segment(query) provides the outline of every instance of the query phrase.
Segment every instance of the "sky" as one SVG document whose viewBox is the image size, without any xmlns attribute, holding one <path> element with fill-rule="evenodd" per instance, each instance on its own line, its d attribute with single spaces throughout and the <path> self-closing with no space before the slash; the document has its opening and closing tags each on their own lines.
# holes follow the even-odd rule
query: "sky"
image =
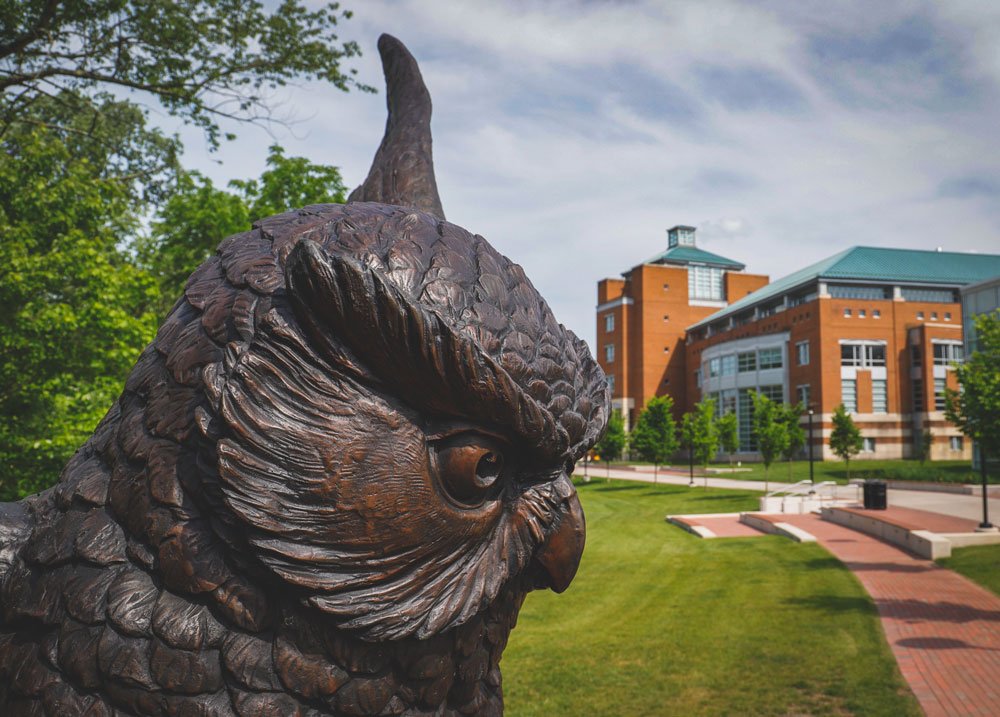
<svg viewBox="0 0 1000 717">
<path fill-rule="evenodd" d="M 489 1 L 343 0 L 355 15 L 341 26 L 343 39 L 357 40 L 365 55 L 348 63 L 379 94 L 345 93 L 322 83 L 301 83 L 272 97 L 286 127 L 231 126 L 240 137 L 212 154 L 196 129 L 182 129 L 186 166 L 203 171 L 218 183 L 260 175 L 270 143 L 277 141 L 292 155 L 339 167 L 351 188 L 364 180 L 385 126 L 385 94 L 376 41 L 382 31 L 398 36 L 416 57 L 433 100 L 434 159 L 439 189 L 447 219 L 487 238 L 499 251 L 521 265 L 559 319 L 593 347 L 597 280 L 617 275 L 666 249 L 666 228 L 680 224 L 696 226 L 698 247 L 745 263 L 747 271 L 778 278 L 853 245 L 1000 253 L 1000 3 L 993 1 L 901 2 L 783 0 L 774 2 L 581 0 Z"/>
</svg>

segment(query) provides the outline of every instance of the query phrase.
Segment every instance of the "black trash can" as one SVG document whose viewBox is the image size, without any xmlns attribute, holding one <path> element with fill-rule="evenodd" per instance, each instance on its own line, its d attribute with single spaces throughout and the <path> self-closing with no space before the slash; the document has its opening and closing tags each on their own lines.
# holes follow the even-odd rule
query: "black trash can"
<svg viewBox="0 0 1000 717">
<path fill-rule="evenodd" d="M 879 480 L 866 480 L 863 488 L 865 509 L 884 510 L 887 508 L 887 485 L 885 481 Z"/>
</svg>

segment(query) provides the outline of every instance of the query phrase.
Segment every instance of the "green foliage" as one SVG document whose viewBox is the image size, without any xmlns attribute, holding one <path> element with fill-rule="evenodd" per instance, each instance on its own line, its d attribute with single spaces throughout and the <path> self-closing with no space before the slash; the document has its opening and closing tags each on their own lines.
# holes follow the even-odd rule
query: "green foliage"
<svg viewBox="0 0 1000 717">
<path fill-rule="evenodd" d="M 149 237 L 139 240 L 138 251 L 141 264 L 157 278 L 161 299 L 157 311 L 162 317 L 179 296 L 190 273 L 214 252 L 219 242 L 229 235 L 249 229 L 252 221 L 307 205 L 327 202 L 342 203 L 346 200 L 346 188 L 337 167 L 313 164 L 305 158 L 285 156 L 281 147 L 274 145 L 269 148 L 267 168 L 258 180 L 235 180 L 229 184 L 235 191 L 219 189 L 207 178 L 195 172 L 180 173 L 171 197 L 158 212 Z"/>
<path fill-rule="evenodd" d="M 783 422 L 788 436 L 788 441 L 781 453 L 783 460 L 790 461 L 805 446 L 807 439 L 806 432 L 799 421 L 805 410 L 803 404 L 798 404 L 780 405 L 778 409 L 779 420 Z"/>
<path fill-rule="evenodd" d="M 1000 309 L 992 313 L 977 316 L 974 321 L 977 350 L 973 352 L 964 363 L 956 366 L 955 371 L 962 391 L 948 390 L 946 414 L 947 418 L 958 426 L 962 433 L 974 440 L 979 446 L 982 465 L 988 465 L 986 458 L 1000 458 Z"/>
<path fill-rule="evenodd" d="M 783 454 L 787 450 L 789 443 L 789 435 L 783 407 L 770 400 L 767 396 L 757 393 L 751 393 L 754 408 L 753 415 L 753 429 L 757 439 L 758 449 L 765 467 L 765 475 L 776 458 Z"/>
<path fill-rule="evenodd" d="M 48 0 L 3 3 L 0 14 L 0 132 L 22 120 L 39 99 L 62 93 L 84 98 L 100 88 L 136 91 L 154 97 L 167 112 L 202 127 L 214 146 L 221 136 L 218 119 L 225 118 L 265 122 L 275 120 L 268 98 L 290 79 L 319 79 L 345 90 L 352 86 L 368 90 L 353 79 L 354 71 L 342 72 L 341 62 L 360 53 L 356 43 L 338 41 L 337 24 L 351 15 L 333 3 L 310 11 L 299 0 L 283 0 L 269 12 L 260 1 L 202 0 L 104 0 L 97 2 L 55 2 Z"/>
<path fill-rule="evenodd" d="M 933 442 L 933 433 L 928 429 L 924 429 L 921 433 L 917 443 L 915 447 L 916 451 L 916 457 L 922 467 L 929 458 Z"/>
<path fill-rule="evenodd" d="M 148 126 L 146 106 L 152 98 L 169 113 L 203 128 L 212 147 L 221 139 L 220 118 L 272 121 L 268 92 L 291 79 L 321 79 L 341 88 L 368 89 L 340 71 L 340 62 L 359 53 L 354 43 L 337 42 L 336 25 L 350 14 L 332 4 L 309 11 L 299 0 L 285 0 L 267 9 L 257 0 L 167 0 L 59 3 L 46 0 L 0 3 L 0 267 L 0 416 L 0 497 L 7 499 L 49 486 L 118 394 L 127 371 L 154 332 L 156 319 L 174 300 L 185 277 L 225 235 L 247 227 L 250 219 L 300 204 L 343 199 L 343 187 L 336 169 L 286 157 L 272 147 L 268 171 L 259 181 L 237 184 L 235 194 L 215 190 L 204 178 L 179 171 L 180 141 Z M 156 236 L 137 248 L 136 239 L 152 205 L 164 206 Z M 139 92 L 137 101 L 121 100 L 124 89 Z"/>
<path fill-rule="evenodd" d="M 695 406 L 694 411 L 685 414 L 682 418 L 681 436 L 683 445 L 693 452 L 693 459 L 696 464 L 706 466 L 715 456 L 718 451 L 719 440 L 714 418 L 715 412 L 715 402 L 711 399 L 704 399 Z"/>
<path fill-rule="evenodd" d="M 855 424 L 852 417 L 847 412 L 843 404 L 836 406 L 832 420 L 833 426 L 829 443 L 831 450 L 838 456 L 845 461 L 849 479 L 850 473 L 850 458 L 859 453 L 862 447 L 862 437 L 860 431 Z"/>
<path fill-rule="evenodd" d="M 623 417 L 620 411 L 614 410 L 609 417 L 605 432 L 594 448 L 602 459 L 608 462 L 619 459 L 624 449 L 626 442 Z"/>
<path fill-rule="evenodd" d="M 0 262 L 0 307 L 0 412 L 5 418 L 0 429 L 0 495 L 7 500 L 51 485 L 65 461 L 90 433 L 120 390 L 125 374 L 155 330 L 155 318 L 150 309 L 157 298 L 152 280 L 132 263 L 129 254 L 121 248 L 138 224 L 139 197 L 130 178 L 118 176 L 118 166 L 136 164 L 108 150 L 102 157 L 99 145 L 74 143 L 73 136 L 45 126 L 24 124 L 9 128 L 0 142 Z M 150 151 L 166 148 L 156 135 L 145 130 L 141 115 L 108 105 L 113 112 L 121 111 L 118 125 L 100 128 L 107 137 L 126 136 L 147 140 Z"/>
<path fill-rule="evenodd" d="M 725 452 L 730 455 L 739 449 L 738 422 L 737 415 L 733 412 L 725 414 L 717 419 L 715 423 L 721 449 Z"/>
<path fill-rule="evenodd" d="M 630 437 L 631 445 L 643 460 L 659 465 L 668 461 L 678 448 L 675 423 L 672 412 L 673 404 L 672 398 L 668 396 L 652 397 L 641 412 Z"/>
</svg>

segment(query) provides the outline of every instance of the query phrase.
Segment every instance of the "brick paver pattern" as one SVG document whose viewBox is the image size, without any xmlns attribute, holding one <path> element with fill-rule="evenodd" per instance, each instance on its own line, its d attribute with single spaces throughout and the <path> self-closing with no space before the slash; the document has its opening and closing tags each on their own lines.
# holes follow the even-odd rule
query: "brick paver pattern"
<svg viewBox="0 0 1000 717">
<path fill-rule="evenodd" d="M 814 515 L 784 515 L 784 520 L 813 534 L 820 543 L 856 574 L 877 606 L 887 638 L 903 674 L 928 717 L 949 716 L 995 716 L 1000 714 L 1000 597 L 957 574 L 872 537 L 823 520 Z"/>
</svg>

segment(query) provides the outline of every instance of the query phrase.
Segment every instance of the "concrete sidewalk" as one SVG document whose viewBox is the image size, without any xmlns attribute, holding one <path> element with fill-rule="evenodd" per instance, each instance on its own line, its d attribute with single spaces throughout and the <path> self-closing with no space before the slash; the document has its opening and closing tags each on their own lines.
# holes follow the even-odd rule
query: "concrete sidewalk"
<svg viewBox="0 0 1000 717">
<path fill-rule="evenodd" d="M 982 500 L 980 496 L 917 490 L 888 489 L 888 505 L 916 509 L 980 522 L 982 518 Z M 707 487 L 736 489 L 765 492 L 764 482 L 711 476 L 707 478 L 695 475 L 695 487 Z M 611 480 L 627 480 L 654 483 L 654 475 L 651 468 L 644 466 L 636 470 L 610 469 Z M 690 480 L 688 472 L 660 469 L 655 482 L 676 485 L 688 485 Z M 995 525 L 1000 525 L 1000 498 L 993 497 L 988 499 L 990 520 Z M 588 473 L 593 481 L 607 478 L 606 468 L 589 465 Z M 852 496 L 853 489 L 847 486 L 839 486 L 845 498 Z M 769 482 L 767 487 L 770 492 L 786 484 Z M 575 475 L 582 477 L 582 468 L 578 465 Z"/>
</svg>

